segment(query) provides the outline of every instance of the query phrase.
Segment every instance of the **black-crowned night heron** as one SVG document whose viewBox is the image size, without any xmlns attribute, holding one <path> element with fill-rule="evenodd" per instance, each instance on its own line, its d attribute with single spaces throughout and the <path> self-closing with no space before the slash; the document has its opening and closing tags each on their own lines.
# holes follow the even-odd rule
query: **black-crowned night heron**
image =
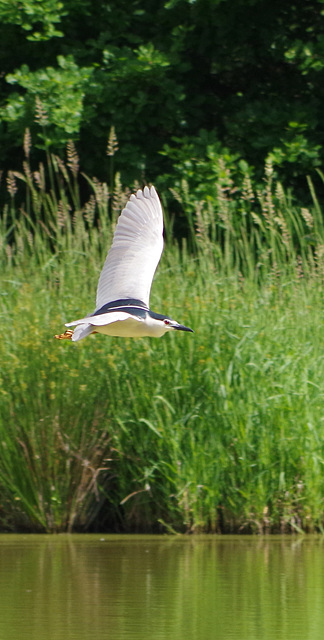
<svg viewBox="0 0 324 640">
<path fill-rule="evenodd" d="M 134 337 L 160 337 L 167 332 L 177 330 L 193 332 L 191 328 L 182 325 L 165 315 L 152 312 L 149 308 L 149 299 L 152 280 L 163 250 L 163 216 L 161 204 L 154 186 L 150 188 L 146 187 L 130 197 L 118 220 L 112 246 L 109 251 L 100 276 L 97 289 L 96 308 L 93 313 L 81 319 L 68 323 L 64 326 L 76 328 L 54 337 L 61 339 L 81 340 L 92 333 L 100 333 L 111 336 Z"/>
</svg>

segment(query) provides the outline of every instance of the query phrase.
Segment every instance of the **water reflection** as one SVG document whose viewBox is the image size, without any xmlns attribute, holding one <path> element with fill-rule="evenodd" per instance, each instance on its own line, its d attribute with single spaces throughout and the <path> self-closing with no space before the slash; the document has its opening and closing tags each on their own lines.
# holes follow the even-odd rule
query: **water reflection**
<svg viewBox="0 0 324 640">
<path fill-rule="evenodd" d="M 320 537 L 291 538 L 287 537 L 267 538 L 200 536 L 196 537 L 42 536 L 0 536 L 0 640 L 70 640 L 74 639 L 117 640 L 322 640 L 324 624 L 324 540 Z"/>
</svg>

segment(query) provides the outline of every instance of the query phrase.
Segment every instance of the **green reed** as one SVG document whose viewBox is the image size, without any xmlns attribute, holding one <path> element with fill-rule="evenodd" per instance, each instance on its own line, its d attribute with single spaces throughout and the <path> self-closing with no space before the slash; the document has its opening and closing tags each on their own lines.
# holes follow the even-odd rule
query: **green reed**
<svg viewBox="0 0 324 640">
<path fill-rule="evenodd" d="M 1 280 L 0 310 L 2 325 L 0 348 L 0 520 L 2 529 L 52 531 L 97 529 L 120 531 L 310 531 L 323 529 L 324 394 L 323 317 L 324 233 L 320 209 L 314 194 L 314 206 L 308 210 L 294 206 L 267 166 L 263 188 L 255 191 L 247 179 L 243 189 L 233 195 L 219 186 L 217 202 L 197 203 L 191 220 L 191 236 L 180 246 L 172 237 L 172 210 L 166 217 L 166 246 L 152 289 L 151 306 L 194 328 L 196 334 L 164 336 L 161 340 L 125 340 L 95 335 L 75 345 L 53 340 L 53 335 L 62 331 L 64 322 L 93 309 L 97 279 L 111 240 L 116 216 L 127 196 L 118 184 L 110 194 L 106 185 L 86 178 L 92 192 L 87 203 L 80 207 L 78 157 L 70 144 L 66 161 L 48 156 L 43 168 L 32 170 L 27 153 L 23 172 L 13 172 L 7 177 L 10 202 L 3 212 L 0 234 Z M 23 184 L 25 191 L 23 203 L 17 210 L 16 200 Z M 186 191 L 177 194 L 186 212 Z"/>
</svg>

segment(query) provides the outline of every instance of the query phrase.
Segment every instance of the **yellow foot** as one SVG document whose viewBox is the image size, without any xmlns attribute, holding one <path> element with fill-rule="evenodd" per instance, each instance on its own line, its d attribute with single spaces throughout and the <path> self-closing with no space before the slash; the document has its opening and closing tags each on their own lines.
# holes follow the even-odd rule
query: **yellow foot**
<svg viewBox="0 0 324 640">
<path fill-rule="evenodd" d="M 64 333 L 57 335 L 56 335 L 53 337 L 60 340 L 67 339 L 71 340 L 73 335 L 73 330 L 69 329 L 64 332 Z"/>
</svg>

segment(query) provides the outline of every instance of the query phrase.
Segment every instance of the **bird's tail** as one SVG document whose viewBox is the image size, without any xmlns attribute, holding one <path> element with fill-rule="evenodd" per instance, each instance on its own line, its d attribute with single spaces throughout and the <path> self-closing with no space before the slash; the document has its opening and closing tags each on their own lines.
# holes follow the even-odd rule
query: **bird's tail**
<svg viewBox="0 0 324 640">
<path fill-rule="evenodd" d="M 86 323 L 88 324 L 81 324 L 76 326 L 73 333 L 72 337 L 72 341 L 78 341 L 86 337 L 92 333 L 94 329 L 93 325 Z"/>
</svg>

